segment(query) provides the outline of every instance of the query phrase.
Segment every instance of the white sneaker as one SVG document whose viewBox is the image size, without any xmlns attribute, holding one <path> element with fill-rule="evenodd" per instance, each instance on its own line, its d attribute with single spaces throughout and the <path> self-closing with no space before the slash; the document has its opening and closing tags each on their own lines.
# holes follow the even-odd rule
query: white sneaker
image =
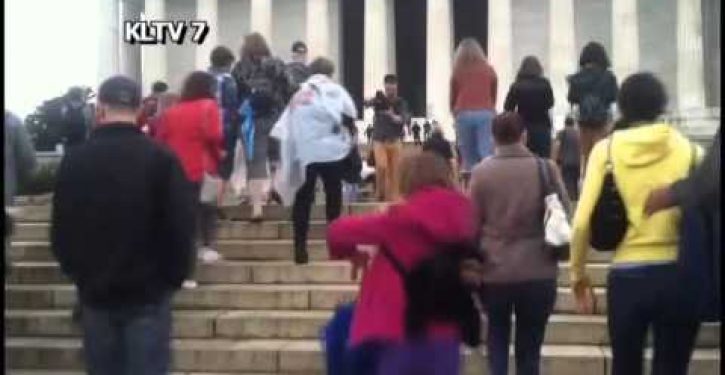
<svg viewBox="0 0 725 375">
<path fill-rule="evenodd" d="M 204 263 L 213 263 L 218 261 L 222 259 L 222 257 L 220 253 L 213 249 L 208 247 L 204 247 L 199 250 L 198 258 Z"/>
<path fill-rule="evenodd" d="M 186 289 L 193 289 L 197 288 L 198 284 L 195 280 L 185 280 L 182 285 L 183 288 Z"/>
</svg>

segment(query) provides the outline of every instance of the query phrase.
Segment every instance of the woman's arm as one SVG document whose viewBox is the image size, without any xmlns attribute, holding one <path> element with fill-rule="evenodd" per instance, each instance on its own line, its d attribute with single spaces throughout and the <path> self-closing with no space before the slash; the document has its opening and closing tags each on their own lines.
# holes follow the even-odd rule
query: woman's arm
<svg viewBox="0 0 725 375">
<path fill-rule="evenodd" d="M 450 81 L 450 92 L 449 96 L 450 112 L 455 115 L 455 105 L 458 94 L 458 85 L 454 75 Z"/>
<path fill-rule="evenodd" d="M 590 222 L 593 211 L 600 194 L 602 185 L 604 178 L 604 167 L 609 140 L 597 144 L 592 151 L 587 165 L 586 174 L 574 217 L 572 225 L 572 238 L 570 248 L 571 255 L 570 266 L 570 279 L 573 286 L 579 282 L 587 280 L 585 269 L 585 265 L 589 248 L 590 230 Z"/>
<path fill-rule="evenodd" d="M 384 242 L 384 238 L 383 234 L 386 230 L 387 214 L 383 213 L 372 214 L 353 216 L 346 216 L 338 219 L 331 223 L 327 232 L 327 244 L 331 259 L 349 259 L 355 256 L 359 245 L 366 245 L 379 246 Z"/>
<path fill-rule="evenodd" d="M 515 93 L 515 84 L 512 84 L 507 94 L 504 104 L 504 110 L 507 111 L 512 112 L 516 109 L 517 103 L 517 96 Z"/>
<path fill-rule="evenodd" d="M 549 81 L 545 80 L 546 84 L 544 96 L 544 101 L 545 107 L 546 109 L 550 109 L 553 107 L 554 103 L 554 97 L 552 88 Z"/>
</svg>

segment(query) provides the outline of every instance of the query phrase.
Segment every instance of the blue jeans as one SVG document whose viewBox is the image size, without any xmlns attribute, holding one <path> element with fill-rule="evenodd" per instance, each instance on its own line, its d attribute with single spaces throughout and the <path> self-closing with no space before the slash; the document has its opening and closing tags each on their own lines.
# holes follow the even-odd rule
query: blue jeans
<svg viewBox="0 0 725 375">
<path fill-rule="evenodd" d="M 82 307 L 83 341 L 88 375 L 167 375 L 169 371 L 170 357 L 171 307 L 170 298 L 166 297 L 160 302 L 146 305 L 122 307 L 108 310 L 91 307 L 85 304 Z"/>
<path fill-rule="evenodd" d="M 462 159 L 462 167 L 464 172 L 470 172 L 473 167 L 479 162 L 493 153 L 493 148 L 491 126 L 494 112 L 490 110 L 476 110 L 474 111 L 463 111 L 459 112 L 456 118 L 456 123 L 457 141 Z"/>
<path fill-rule="evenodd" d="M 643 353 L 648 329 L 652 326 L 654 355 L 652 362 L 652 375 L 686 375 L 700 325 L 682 293 L 688 293 L 677 286 L 677 264 L 664 264 L 662 265 L 650 265 L 626 269 L 611 269 L 608 275 L 608 326 L 612 344 L 612 375 L 643 375 Z"/>
<path fill-rule="evenodd" d="M 556 295 L 556 280 L 543 280 L 526 282 L 499 284 L 489 284 L 483 287 L 482 298 L 488 317 L 488 331 L 487 346 L 490 371 L 492 375 L 508 375 L 509 346 L 512 314 L 516 316 L 515 345 L 516 375 L 538 375 L 540 370 L 540 353 L 548 320 L 554 306 Z"/>
</svg>

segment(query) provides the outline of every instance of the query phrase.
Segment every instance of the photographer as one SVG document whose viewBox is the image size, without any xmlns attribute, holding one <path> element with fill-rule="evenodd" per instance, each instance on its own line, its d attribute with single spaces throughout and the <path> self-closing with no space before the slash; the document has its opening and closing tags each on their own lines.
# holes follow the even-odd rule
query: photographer
<svg viewBox="0 0 725 375">
<path fill-rule="evenodd" d="M 407 102 L 402 98 L 398 96 L 398 81 L 396 76 L 390 73 L 384 77 L 384 92 L 377 91 L 375 98 L 366 102 L 365 106 L 372 106 L 375 112 L 373 126 L 373 145 L 376 169 L 376 198 L 381 201 L 391 201 L 397 198 L 397 177 L 401 148 L 401 138 L 404 124 L 410 120 Z"/>
</svg>

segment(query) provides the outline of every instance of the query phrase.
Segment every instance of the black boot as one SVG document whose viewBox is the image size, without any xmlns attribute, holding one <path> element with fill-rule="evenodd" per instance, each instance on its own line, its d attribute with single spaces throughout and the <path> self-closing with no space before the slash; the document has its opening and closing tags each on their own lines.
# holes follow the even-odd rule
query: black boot
<svg viewBox="0 0 725 375">
<path fill-rule="evenodd" d="M 309 261 L 309 256 L 306 247 L 303 245 L 295 245 L 294 254 L 294 259 L 295 263 L 299 265 L 302 264 L 307 264 Z"/>
</svg>

